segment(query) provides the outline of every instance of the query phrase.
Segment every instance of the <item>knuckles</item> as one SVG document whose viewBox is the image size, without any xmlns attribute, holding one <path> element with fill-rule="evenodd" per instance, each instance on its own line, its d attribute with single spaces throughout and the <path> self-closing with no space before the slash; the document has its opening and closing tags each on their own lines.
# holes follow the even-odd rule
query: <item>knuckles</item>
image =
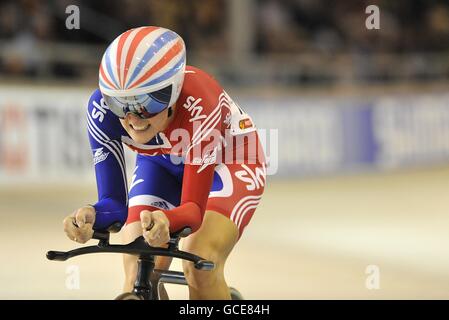
<svg viewBox="0 0 449 320">
<path fill-rule="evenodd" d="M 151 222 L 153 224 L 150 230 L 146 230 L 143 226 L 143 236 L 145 240 L 150 246 L 155 247 L 159 247 L 165 244 L 170 240 L 169 229 L 169 222 L 164 212 L 160 211 L 141 210 L 140 217 L 143 224 L 144 225 Z M 159 237 L 154 238 L 155 234 L 159 234 Z"/>
<path fill-rule="evenodd" d="M 91 237 L 93 233 L 92 225 L 88 223 L 87 223 L 81 228 L 76 227 L 73 223 L 75 214 L 79 213 L 82 210 L 80 209 L 74 212 L 76 213 L 64 218 L 63 223 L 63 229 L 66 235 L 72 240 L 76 239 L 76 242 L 83 244 L 87 242 Z"/>
</svg>

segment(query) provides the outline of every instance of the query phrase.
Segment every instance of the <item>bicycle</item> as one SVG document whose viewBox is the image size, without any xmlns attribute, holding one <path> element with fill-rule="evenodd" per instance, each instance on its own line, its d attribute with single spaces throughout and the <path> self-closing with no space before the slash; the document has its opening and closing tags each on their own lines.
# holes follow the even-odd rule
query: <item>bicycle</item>
<svg viewBox="0 0 449 320">
<path fill-rule="evenodd" d="M 162 283 L 183 285 L 187 285 L 184 273 L 178 271 L 154 269 L 155 264 L 153 259 L 157 256 L 165 256 L 178 258 L 193 262 L 196 269 L 207 271 L 213 270 L 215 266 L 213 262 L 204 259 L 196 255 L 178 249 L 180 239 L 187 236 L 191 233 L 191 229 L 187 227 L 177 232 L 170 235 L 170 240 L 167 248 L 160 248 L 152 247 L 146 243 L 142 236 L 136 238 L 133 242 L 124 245 L 110 244 L 110 233 L 114 233 L 120 230 L 122 225 L 119 223 L 114 223 L 105 231 L 95 231 L 92 238 L 100 241 L 97 245 L 84 247 L 79 248 L 65 252 L 59 251 L 48 251 L 46 255 L 47 259 L 54 261 L 65 261 L 71 258 L 82 255 L 96 253 L 120 253 L 138 256 L 138 269 L 133 291 L 127 293 L 123 293 L 116 297 L 115 300 L 160 300 L 159 288 Z M 230 292 L 232 300 L 243 300 L 243 297 L 237 289 L 230 287 Z"/>
</svg>

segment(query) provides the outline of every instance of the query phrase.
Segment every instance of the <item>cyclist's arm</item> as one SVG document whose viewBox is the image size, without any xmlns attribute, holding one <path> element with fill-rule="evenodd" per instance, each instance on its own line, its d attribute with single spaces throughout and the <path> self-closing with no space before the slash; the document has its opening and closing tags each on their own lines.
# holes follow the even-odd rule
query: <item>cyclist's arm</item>
<svg viewBox="0 0 449 320">
<path fill-rule="evenodd" d="M 170 210 L 163 210 L 167 217 L 170 223 L 170 231 L 173 232 L 177 231 L 186 226 L 189 226 L 192 230 L 194 232 L 199 229 L 205 211 L 210 189 L 212 185 L 214 172 L 214 165 L 207 166 L 205 169 L 198 173 L 198 166 L 189 164 L 185 164 L 182 189 L 181 201 L 180 206 Z"/>
<path fill-rule="evenodd" d="M 186 156 L 182 188 L 181 202 L 179 207 L 165 211 L 170 223 L 170 230 L 175 231 L 187 225 L 195 231 L 201 226 L 202 221 L 213 180 L 214 172 L 218 150 L 222 140 L 222 132 L 223 121 L 226 116 L 227 109 L 223 107 L 224 103 L 222 97 L 224 93 L 222 88 L 213 78 L 201 71 L 196 70 L 187 74 L 184 83 L 179 105 L 185 113 L 180 128 L 188 130 L 190 134 L 190 144 Z M 192 101 L 192 97 L 197 97 L 195 105 L 200 106 L 196 109 L 186 109 L 184 102 Z"/>
<path fill-rule="evenodd" d="M 98 202 L 93 205 L 95 209 L 96 213 L 94 229 L 99 230 L 105 229 L 115 222 L 125 223 L 127 216 L 127 197 L 126 172 L 123 148 L 122 144 L 120 140 L 122 130 L 119 121 L 108 109 L 101 97 L 101 93 L 97 90 L 92 96 L 89 102 L 87 114 L 87 128 L 94 161 L 98 195 Z"/>
<path fill-rule="evenodd" d="M 203 105 L 210 111 L 203 123 L 191 124 L 193 128 L 192 140 L 186 155 L 183 179 L 181 201 L 180 206 L 171 210 L 167 210 L 166 215 L 170 222 L 170 231 L 176 231 L 185 226 L 190 226 L 194 232 L 201 226 L 202 220 L 205 212 L 209 194 L 213 182 L 214 170 L 217 159 L 217 154 L 221 140 L 221 135 L 222 113 L 221 109 L 217 104 L 217 96 L 211 93 L 208 95 L 203 95 Z"/>
</svg>

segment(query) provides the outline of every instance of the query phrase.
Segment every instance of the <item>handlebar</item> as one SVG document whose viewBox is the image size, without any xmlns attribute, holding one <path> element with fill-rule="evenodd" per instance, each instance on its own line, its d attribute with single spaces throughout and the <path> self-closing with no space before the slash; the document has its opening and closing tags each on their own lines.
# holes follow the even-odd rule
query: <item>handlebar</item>
<svg viewBox="0 0 449 320">
<path fill-rule="evenodd" d="M 109 231 L 94 232 L 93 238 L 99 240 L 98 245 L 79 248 L 65 252 L 59 251 L 47 251 L 47 259 L 55 261 L 65 261 L 71 258 L 81 255 L 95 253 L 122 253 L 129 254 L 141 257 L 148 256 L 166 256 L 178 258 L 193 262 L 196 269 L 203 270 L 213 270 L 215 267 L 214 263 L 206 260 L 200 257 L 187 252 L 181 251 L 178 248 L 179 238 L 188 236 L 191 232 L 191 228 L 186 227 L 177 232 L 171 234 L 168 248 L 160 248 L 152 247 L 146 242 L 142 236 L 139 237 L 129 244 L 123 245 L 113 245 L 109 244 L 110 233 L 117 229 L 118 224 L 114 224 L 107 230 Z"/>
</svg>

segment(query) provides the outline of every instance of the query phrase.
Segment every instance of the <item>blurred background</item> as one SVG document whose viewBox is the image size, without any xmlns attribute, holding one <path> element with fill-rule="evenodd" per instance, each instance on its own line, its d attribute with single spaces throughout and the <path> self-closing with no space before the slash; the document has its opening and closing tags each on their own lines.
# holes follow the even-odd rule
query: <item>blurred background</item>
<svg viewBox="0 0 449 320">
<path fill-rule="evenodd" d="M 52 299 L 111 299 L 120 292 L 123 279 L 121 257 L 112 255 L 82 257 L 63 263 L 46 261 L 44 253 L 49 249 L 68 249 L 76 246 L 63 235 L 62 219 L 76 208 L 96 201 L 94 174 L 85 121 L 86 103 L 98 80 L 98 66 L 104 50 L 115 37 L 129 28 L 145 25 L 157 25 L 172 29 L 184 38 L 188 51 L 188 63 L 202 68 L 216 77 L 236 101 L 251 114 L 265 140 L 271 168 L 263 201 L 230 258 L 226 272 L 229 284 L 238 287 L 247 299 L 449 299 L 449 293 L 449 17 L 449 1 L 427 0 L 370 1 L 282 0 L 108 0 L 86 1 L 0 0 L 0 201 L 2 262 L 0 266 L 0 298 Z M 379 7 L 379 29 L 367 29 L 366 22 L 372 12 L 365 13 L 369 4 Z M 71 5 L 79 7 L 80 29 L 67 29 L 66 21 L 73 12 L 65 10 Z M 173 298 L 187 299 L 187 289 L 174 286 L 168 289 Z M 133 170 L 133 154 L 128 152 L 128 172 Z"/>
</svg>

